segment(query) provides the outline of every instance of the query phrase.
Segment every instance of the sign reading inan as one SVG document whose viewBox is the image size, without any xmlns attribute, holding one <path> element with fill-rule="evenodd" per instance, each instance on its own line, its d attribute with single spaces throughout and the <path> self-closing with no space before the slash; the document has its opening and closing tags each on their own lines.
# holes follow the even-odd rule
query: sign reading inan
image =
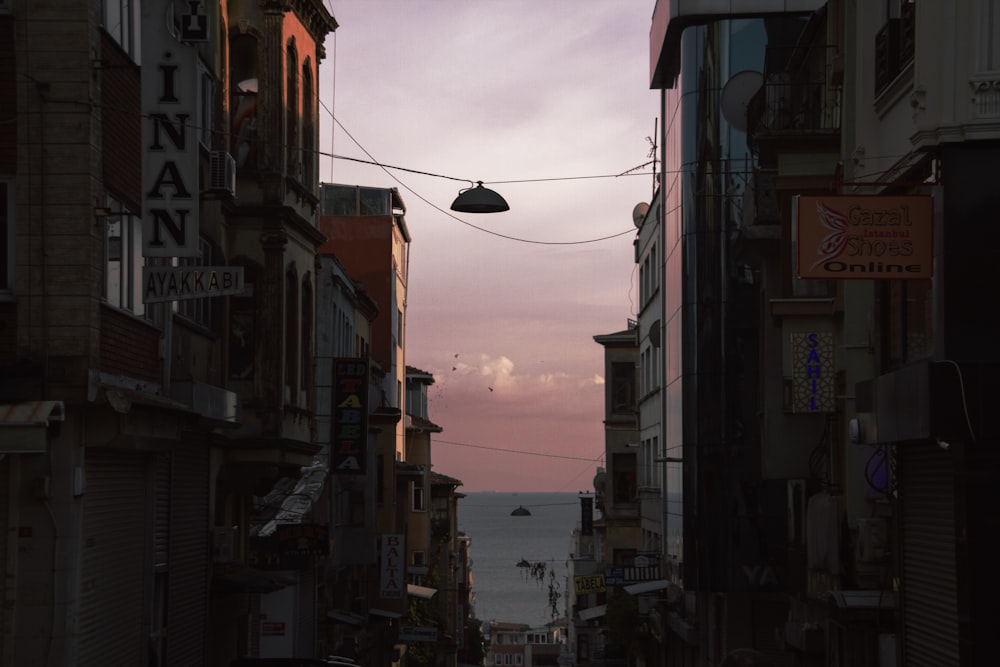
<svg viewBox="0 0 1000 667">
<path fill-rule="evenodd" d="M 925 195 L 891 196 L 801 196 L 796 197 L 793 206 L 793 232 L 795 236 L 797 274 L 799 278 L 842 279 L 926 279 L 933 276 L 933 198 Z"/>
<path fill-rule="evenodd" d="M 143 257 L 199 257 L 199 167 L 197 51 L 177 39 L 169 10 L 172 6 L 164 0 L 145 0 L 142 4 L 142 75 L 141 79 L 142 119 L 142 183 Z"/>
</svg>

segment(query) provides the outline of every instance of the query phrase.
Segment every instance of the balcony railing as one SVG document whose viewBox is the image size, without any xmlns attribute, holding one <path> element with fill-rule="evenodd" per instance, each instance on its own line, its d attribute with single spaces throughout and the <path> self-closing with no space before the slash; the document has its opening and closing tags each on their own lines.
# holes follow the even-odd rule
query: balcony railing
<svg viewBox="0 0 1000 667">
<path fill-rule="evenodd" d="M 748 112 L 748 128 L 752 133 L 769 132 L 831 132 L 839 129 L 841 117 L 841 89 L 826 79 L 835 55 L 833 47 L 823 45 L 814 47 L 784 48 L 770 48 L 766 54 L 763 86 L 751 103 Z"/>
</svg>

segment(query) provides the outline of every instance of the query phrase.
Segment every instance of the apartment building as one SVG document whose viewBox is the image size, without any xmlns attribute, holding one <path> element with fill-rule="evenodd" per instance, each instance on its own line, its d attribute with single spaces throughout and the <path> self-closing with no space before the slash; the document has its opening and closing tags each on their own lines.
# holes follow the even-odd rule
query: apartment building
<svg viewBox="0 0 1000 667">
<path fill-rule="evenodd" d="M 995 3 L 741 2 L 738 14 L 702 3 L 657 2 L 651 29 L 651 87 L 662 90 L 662 184 L 664 288 L 679 295 L 665 310 L 665 449 L 681 452 L 680 479 L 672 478 L 669 453 L 664 490 L 681 489 L 679 511 L 667 513 L 667 534 L 672 520 L 681 522 L 682 547 L 669 562 L 683 591 L 660 601 L 671 620 L 663 642 L 668 664 L 716 664 L 735 649 L 755 649 L 780 665 L 989 664 L 988 629 L 997 617 L 988 601 L 997 575 L 980 560 L 995 518 L 980 510 L 986 487 L 1000 475 L 992 442 L 994 429 L 983 408 L 995 395 L 992 321 L 981 316 L 990 282 L 982 272 L 995 255 L 994 228 L 984 221 L 992 198 L 987 165 L 994 161 Z"/>
</svg>

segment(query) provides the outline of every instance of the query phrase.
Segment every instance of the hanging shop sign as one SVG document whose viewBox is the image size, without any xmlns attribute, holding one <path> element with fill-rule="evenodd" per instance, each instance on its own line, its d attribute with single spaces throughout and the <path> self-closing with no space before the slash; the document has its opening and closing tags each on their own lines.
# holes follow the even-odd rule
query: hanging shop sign
<svg viewBox="0 0 1000 667">
<path fill-rule="evenodd" d="M 144 289 L 142 302 L 147 303 L 229 295 L 245 294 L 244 267 L 207 266 L 165 267 L 148 265 L 143 267 L 142 276 Z"/>
<path fill-rule="evenodd" d="M 400 626 L 398 640 L 405 642 L 436 642 L 438 638 L 438 628 L 429 626 Z"/>
<path fill-rule="evenodd" d="M 141 79 L 142 123 L 142 185 L 143 255 L 147 257 L 199 257 L 199 186 L 198 93 L 197 49 L 179 40 L 183 33 L 174 22 L 170 0 L 144 0 L 142 4 L 142 74 Z"/>
<path fill-rule="evenodd" d="M 835 411 L 835 392 L 834 337 L 832 332 L 810 332 L 791 332 L 792 370 L 792 390 L 791 407 L 793 413 L 823 413 Z"/>
<path fill-rule="evenodd" d="M 933 197 L 923 195 L 895 196 L 810 196 L 800 195 L 793 202 L 793 232 L 796 249 L 796 269 L 798 278 L 839 279 L 928 279 L 933 273 Z"/>
<path fill-rule="evenodd" d="M 274 533 L 265 537 L 251 536 L 248 541 L 248 564 L 256 569 L 275 570 L 305 570 L 311 568 L 316 557 L 329 555 L 329 546 L 328 527 L 316 524 L 282 524 L 277 526 Z"/>
<path fill-rule="evenodd" d="M 592 593 L 601 593 L 606 592 L 605 579 L 605 574 L 593 574 L 595 575 L 574 576 L 574 590 L 576 595 L 582 595 Z"/>
<path fill-rule="evenodd" d="M 334 358 L 333 363 L 334 370 L 333 389 L 333 418 L 331 444 L 331 471 L 337 474 L 362 474 L 366 472 L 368 416 L 369 365 L 367 360 L 358 358 Z"/>
<path fill-rule="evenodd" d="M 406 586 L 404 579 L 404 565 L 405 553 L 404 536 L 400 534 L 386 534 L 381 537 L 380 584 L 380 599 L 403 599 Z"/>
</svg>

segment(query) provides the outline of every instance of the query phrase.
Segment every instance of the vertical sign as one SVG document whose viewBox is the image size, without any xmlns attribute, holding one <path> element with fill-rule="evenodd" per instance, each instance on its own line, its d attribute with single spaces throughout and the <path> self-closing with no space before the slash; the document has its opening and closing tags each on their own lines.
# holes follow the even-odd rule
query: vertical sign
<svg viewBox="0 0 1000 667">
<path fill-rule="evenodd" d="M 803 332 L 791 334 L 793 380 L 792 381 L 792 413 L 810 413 L 831 412 L 835 411 L 834 384 L 834 341 L 832 332 Z"/>
<path fill-rule="evenodd" d="M 332 361 L 334 365 L 333 394 L 333 429 L 331 441 L 331 469 L 333 473 L 346 474 L 362 474 L 366 472 L 367 430 L 369 371 L 368 360 L 359 358 L 337 358 Z"/>
<path fill-rule="evenodd" d="M 593 535 L 593 498 L 588 496 L 581 496 L 581 535 L 588 536 Z"/>
<path fill-rule="evenodd" d="M 381 539 L 381 559 L 380 598 L 385 599 L 402 599 L 405 588 L 403 563 L 405 554 L 404 538 L 402 534 L 384 534 Z"/>
<path fill-rule="evenodd" d="M 179 26 L 174 23 L 170 0 L 143 0 L 142 5 L 142 190 L 143 255 L 147 257 L 197 257 L 199 253 L 199 152 L 197 100 L 198 90 L 197 53 L 194 47 L 179 41 Z"/>
</svg>

